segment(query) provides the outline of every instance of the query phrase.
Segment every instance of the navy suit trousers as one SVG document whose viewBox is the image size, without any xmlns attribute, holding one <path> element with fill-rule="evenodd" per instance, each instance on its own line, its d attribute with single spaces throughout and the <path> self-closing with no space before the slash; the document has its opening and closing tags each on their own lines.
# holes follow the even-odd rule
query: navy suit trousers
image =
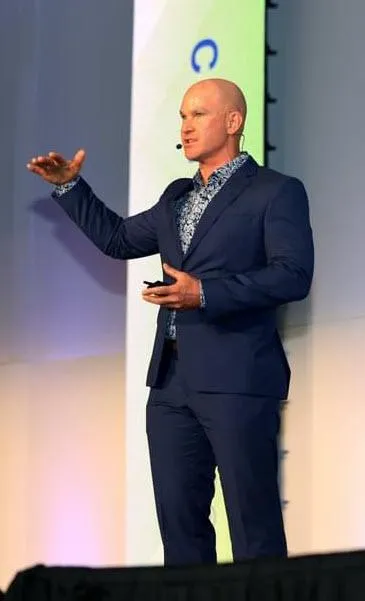
<svg viewBox="0 0 365 601">
<path fill-rule="evenodd" d="M 216 563 L 215 532 L 209 518 L 214 489 L 215 468 L 219 470 L 227 512 L 234 561 L 255 557 L 286 556 L 287 552 L 278 486 L 278 455 L 277 442 L 280 420 L 280 399 L 238 394 L 206 393 L 189 390 L 179 372 L 179 359 L 172 352 L 166 351 L 159 386 L 151 389 L 147 407 L 147 432 L 157 513 L 163 544 L 166 565 Z"/>
</svg>

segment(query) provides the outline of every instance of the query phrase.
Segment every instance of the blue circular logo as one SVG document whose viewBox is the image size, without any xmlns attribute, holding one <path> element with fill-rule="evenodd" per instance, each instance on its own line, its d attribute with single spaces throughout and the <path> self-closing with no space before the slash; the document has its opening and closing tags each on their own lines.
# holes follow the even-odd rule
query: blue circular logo
<svg viewBox="0 0 365 601">
<path fill-rule="evenodd" d="M 204 48 L 209 48 L 211 52 L 212 57 L 209 63 L 209 69 L 212 70 L 216 66 L 218 59 L 218 44 L 212 39 L 208 38 L 199 41 L 194 47 L 192 51 L 191 58 L 191 66 L 195 72 L 200 73 L 201 69 L 201 65 L 199 62 L 199 55 L 200 51 Z"/>
</svg>

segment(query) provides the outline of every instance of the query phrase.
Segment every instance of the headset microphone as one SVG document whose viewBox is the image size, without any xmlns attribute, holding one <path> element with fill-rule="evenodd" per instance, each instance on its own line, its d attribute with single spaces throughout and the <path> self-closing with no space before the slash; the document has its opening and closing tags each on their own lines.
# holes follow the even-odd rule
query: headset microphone
<svg viewBox="0 0 365 601">
<path fill-rule="evenodd" d="M 180 150 L 182 148 L 182 144 L 180 143 L 176 145 L 176 149 Z"/>
</svg>

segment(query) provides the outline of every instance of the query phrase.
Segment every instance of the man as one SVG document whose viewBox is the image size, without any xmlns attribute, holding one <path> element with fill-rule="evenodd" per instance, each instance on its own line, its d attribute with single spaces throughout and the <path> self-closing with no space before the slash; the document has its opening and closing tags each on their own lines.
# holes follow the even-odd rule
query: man
<svg viewBox="0 0 365 601">
<path fill-rule="evenodd" d="M 304 298 L 309 293 L 313 271 L 313 247 L 306 192 L 300 181 L 259 166 L 250 155 L 240 153 L 239 144 L 246 117 L 246 104 L 243 94 L 232 82 L 216 79 L 197 82 L 185 93 L 181 107 L 181 135 L 185 156 L 200 165 L 194 179 L 180 179 L 171 183 L 154 206 L 140 214 L 123 219 L 107 208 L 79 175 L 85 156 L 82 149 L 70 161 L 55 153 L 33 159 L 27 167 L 57 187 L 52 195 L 84 233 L 106 254 L 119 259 L 130 259 L 160 253 L 166 285 L 143 289 L 142 300 L 160 306 L 156 336 L 147 381 L 151 389 L 147 406 L 147 431 L 157 512 L 167 565 L 216 562 L 215 533 L 209 519 L 216 465 L 220 472 L 235 560 L 263 556 L 285 556 L 287 552 L 277 481 L 277 443 L 280 403 L 287 396 L 290 372 L 276 328 L 275 311 L 279 305 Z"/>
</svg>

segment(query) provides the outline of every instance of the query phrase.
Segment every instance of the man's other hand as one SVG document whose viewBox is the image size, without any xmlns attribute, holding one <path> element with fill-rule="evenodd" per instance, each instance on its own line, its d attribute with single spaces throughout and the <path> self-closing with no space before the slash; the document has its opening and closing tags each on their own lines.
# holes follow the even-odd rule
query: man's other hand
<svg viewBox="0 0 365 601">
<path fill-rule="evenodd" d="M 144 289 L 142 292 L 142 296 L 145 301 L 171 309 L 182 310 L 194 309 L 200 307 L 200 281 L 195 277 L 185 272 L 177 270 L 164 263 L 163 267 L 165 272 L 177 281 L 170 285 Z"/>
<path fill-rule="evenodd" d="M 65 159 L 62 155 L 55 152 L 51 152 L 45 156 L 39 156 L 31 159 L 27 166 L 30 171 L 42 177 L 45 181 L 55 185 L 59 185 L 64 184 L 76 178 L 78 175 L 85 159 L 86 154 L 84 150 L 80 149 L 75 154 L 73 158 L 69 160 Z"/>
</svg>

